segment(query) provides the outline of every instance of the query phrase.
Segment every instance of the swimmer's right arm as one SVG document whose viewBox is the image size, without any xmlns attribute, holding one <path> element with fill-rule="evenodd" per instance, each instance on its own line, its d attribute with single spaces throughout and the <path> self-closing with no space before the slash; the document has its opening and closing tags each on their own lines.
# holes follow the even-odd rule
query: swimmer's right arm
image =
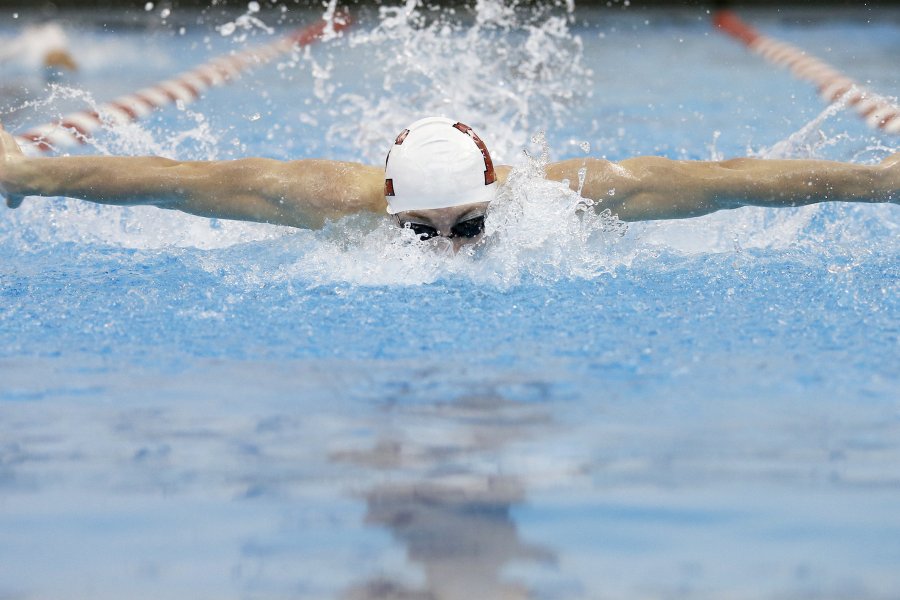
<svg viewBox="0 0 900 600">
<path fill-rule="evenodd" d="M 854 202 L 885 202 L 900 203 L 900 153 L 896 153 L 875 166 L 819 160 L 785 160 L 742 158 L 722 161 L 682 161 L 656 157 L 636 157 L 616 163 L 595 159 L 573 159 L 547 165 L 548 178 L 569 181 L 569 185 L 594 202 L 597 210 L 608 209 L 624 221 L 689 218 L 744 206 L 777 207 L 795 207 L 827 201 Z"/>
<path fill-rule="evenodd" d="M 307 228 L 320 227 L 326 220 L 361 211 L 385 211 L 381 169 L 355 163 L 320 160 L 281 161 L 253 158 L 225 161 L 178 161 L 155 157 L 119 157 L 93 156 L 38 158 L 24 157 L 10 134 L 0 130 L 0 184 L 11 208 L 17 207 L 25 196 L 65 196 L 109 205 L 152 205 L 206 217 L 253 221 Z"/>
</svg>

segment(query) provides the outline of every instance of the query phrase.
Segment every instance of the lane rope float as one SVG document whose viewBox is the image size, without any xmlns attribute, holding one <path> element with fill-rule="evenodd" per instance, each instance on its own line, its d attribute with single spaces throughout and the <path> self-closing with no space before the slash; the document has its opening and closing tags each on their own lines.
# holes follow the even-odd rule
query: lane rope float
<svg viewBox="0 0 900 600">
<path fill-rule="evenodd" d="M 206 89 L 226 84 L 239 78 L 243 71 L 266 64 L 298 47 L 308 46 L 323 38 L 340 32 L 352 23 L 348 13 L 337 13 L 331 20 L 323 20 L 296 30 L 270 43 L 216 58 L 174 77 L 102 104 L 94 110 L 85 110 L 72 113 L 57 120 L 33 128 L 15 137 L 18 144 L 26 151 L 50 152 L 87 143 L 92 133 L 105 124 L 119 125 L 138 120 L 156 110 L 177 102 L 186 104 L 198 99 Z"/>
<path fill-rule="evenodd" d="M 735 13 L 729 10 L 718 10 L 713 15 L 713 23 L 715 27 L 740 41 L 752 51 L 762 56 L 765 60 L 778 66 L 787 67 L 797 78 L 816 84 L 820 96 L 829 103 L 843 101 L 863 118 L 870 127 L 894 134 L 900 134 L 900 106 L 890 99 L 867 89 L 825 62 L 794 46 L 762 34 L 742 21 Z"/>
</svg>

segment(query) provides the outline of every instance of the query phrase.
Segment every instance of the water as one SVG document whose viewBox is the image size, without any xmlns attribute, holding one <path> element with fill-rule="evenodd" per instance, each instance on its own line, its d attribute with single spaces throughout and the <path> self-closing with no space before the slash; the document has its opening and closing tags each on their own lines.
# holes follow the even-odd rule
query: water
<svg viewBox="0 0 900 600">
<path fill-rule="evenodd" d="M 812 156 L 874 163 L 897 141 L 867 131 L 852 113 L 825 111 L 812 90 L 709 30 L 704 11 L 520 9 L 487 2 L 442 24 L 433 11 L 369 10 L 351 34 L 253 73 L 195 104 L 101 134 L 93 152 L 156 153 L 187 159 L 320 156 L 377 163 L 396 132 L 423 112 L 447 112 L 477 128 L 500 162 L 516 164 L 519 178 L 489 217 L 486 247 L 452 257 L 408 243 L 380 217 L 353 217 L 315 232 L 201 219 L 151 208 L 118 209 L 62 200 L 31 200 L 0 222 L 0 598 L 142 598 L 662 598 L 892 598 L 900 594 L 900 473 L 900 382 L 897 375 L 900 254 L 896 205 L 824 205 L 793 210 L 741 209 L 690 221 L 623 225 L 610 219 L 572 217 L 577 198 L 535 177 L 543 151 L 553 160 L 590 154 L 616 159 L 647 153 L 690 159 L 751 155 Z M 84 53 L 82 73 L 65 88 L 48 89 L 27 70 L 12 71 L 2 119 L 14 131 L 83 105 L 85 91 L 101 102 L 233 48 L 263 42 L 312 16 L 291 9 L 199 14 L 155 8 L 105 29 L 87 19 L 71 34 Z M 748 17 L 767 33 L 808 49 L 885 94 L 900 89 L 894 64 L 900 15 L 883 12 Z"/>
</svg>

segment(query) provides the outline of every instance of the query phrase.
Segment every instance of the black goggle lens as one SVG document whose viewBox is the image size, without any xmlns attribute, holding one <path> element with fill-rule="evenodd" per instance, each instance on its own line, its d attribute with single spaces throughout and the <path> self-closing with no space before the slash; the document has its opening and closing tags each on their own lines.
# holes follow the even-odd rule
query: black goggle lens
<svg viewBox="0 0 900 600">
<path fill-rule="evenodd" d="M 420 240 L 427 240 L 437 236 L 438 232 L 435 228 L 419 223 L 409 222 L 405 224 L 418 236 Z"/>
<path fill-rule="evenodd" d="M 484 231 L 484 223 L 485 217 L 482 215 L 455 224 L 451 229 L 449 238 L 457 237 L 472 238 L 477 236 Z M 412 222 L 405 222 L 400 225 L 409 228 L 418 236 L 420 240 L 427 240 L 439 236 L 438 230 L 431 226 L 420 223 Z"/>
<path fill-rule="evenodd" d="M 484 222 L 485 218 L 483 215 L 460 222 L 454 225 L 451 229 L 451 234 L 454 236 L 458 236 L 468 238 L 473 238 L 480 234 L 484 231 Z"/>
</svg>

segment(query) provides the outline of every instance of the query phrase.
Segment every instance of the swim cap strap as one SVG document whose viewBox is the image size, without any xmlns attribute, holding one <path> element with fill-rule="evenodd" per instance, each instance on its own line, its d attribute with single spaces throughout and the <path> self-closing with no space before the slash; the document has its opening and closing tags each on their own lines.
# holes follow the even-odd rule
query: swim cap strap
<svg viewBox="0 0 900 600">
<path fill-rule="evenodd" d="M 453 127 L 470 136 L 478 147 L 484 159 L 485 165 L 484 178 L 485 176 L 485 185 L 489 185 L 496 181 L 496 175 L 490 155 L 485 144 L 472 128 L 458 121 Z M 408 134 L 408 129 L 404 131 Z"/>
<path fill-rule="evenodd" d="M 395 194 L 393 183 L 393 179 L 387 178 L 385 182 L 384 196 L 389 197 L 393 197 Z M 404 129 L 397 137 L 395 141 L 395 145 L 401 145 L 411 131 L 408 129 Z M 387 164 L 390 157 L 390 150 L 385 160 L 385 168 L 387 168 Z"/>
</svg>

